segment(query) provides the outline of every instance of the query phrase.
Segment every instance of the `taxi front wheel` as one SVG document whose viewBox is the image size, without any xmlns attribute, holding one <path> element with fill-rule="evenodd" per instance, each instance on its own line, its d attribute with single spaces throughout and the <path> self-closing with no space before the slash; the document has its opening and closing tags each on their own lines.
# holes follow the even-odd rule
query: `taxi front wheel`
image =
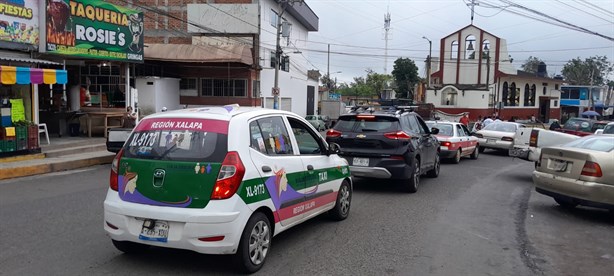
<svg viewBox="0 0 614 276">
<path fill-rule="evenodd" d="M 257 212 L 250 217 L 242 234 L 235 260 L 242 272 L 252 273 L 258 271 L 263 266 L 269 251 L 271 245 L 272 231 L 269 220 L 262 212 Z"/>
<path fill-rule="evenodd" d="M 352 192 L 350 188 L 347 180 L 344 180 L 341 185 L 339 189 L 336 201 L 334 208 L 329 211 L 329 216 L 336 221 L 340 221 L 345 219 L 349 216 L 350 206 L 351 206 Z"/>
</svg>

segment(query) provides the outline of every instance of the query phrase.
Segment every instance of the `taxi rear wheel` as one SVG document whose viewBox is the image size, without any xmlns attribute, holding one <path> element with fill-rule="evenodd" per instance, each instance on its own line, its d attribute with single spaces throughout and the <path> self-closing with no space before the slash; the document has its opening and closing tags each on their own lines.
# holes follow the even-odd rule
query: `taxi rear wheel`
<svg viewBox="0 0 614 276">
<path fill-rule="evenodd" d="M 458 164 L 460 162 L 462 153 L 460 148 L 459 148 L 456 153 L 453 159 L 452 160 L 454 164 Z"/>
<path fill-rule="evenodd" d="M 142 253 L 149 249 L 150 245 L 141 244 L 133 242 L 127 241 L 120 241 L 112 240 L 113 245 L 119 250 L 127 254 L 137 254 Z"/>
<path fill-rule="evenodd" d="M 349 216 L 350 206 L 351 208 L 352 191 L 347 180 L 344 180 L 341 185 L 339 189 L 336 202 L 334 208 L 329 211 L 329 216 L 336 221 L 340 221 L 345 219 Z"/>
<path fill-rule="evenodd" d="M 478 159 L 479 152 L 482 152 L 478 149 L 480 149 L 479 145 L 476 145 L 475 149 L 474 150 L 470 156 L 470 158 L 476 160 L 474 159 Z"/>
<path fill-rule="evenodd" d="M 272 231 L 269 220 L 266 215 L 260 212 L 256 212 L 250 217 L 242 234 L 237 253 L 235 256 L 235 261 L 242 272 L 252 273 L 258 271 L 263 266 L 269 251 L 271 245 Z"/>
</svg>

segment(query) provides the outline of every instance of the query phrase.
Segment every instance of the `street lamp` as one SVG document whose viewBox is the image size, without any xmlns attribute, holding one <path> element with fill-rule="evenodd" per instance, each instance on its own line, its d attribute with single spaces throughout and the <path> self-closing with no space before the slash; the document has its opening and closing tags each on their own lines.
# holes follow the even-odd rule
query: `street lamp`
<svg viewBox="0 0 614 276">
<path fill-rule="evenodd" d="M 431 77 L 430 79 L 431 69 L 431 58 L 432 52 L 431 54 L 432 48 L 432 42 L 427 37 L 423 36 L 422 38 L 428 41 L 429 45 L 429 54 L 427 60 L 427 88 L 430 88 L 431 82 L 430 84 Z"/>
</svg>

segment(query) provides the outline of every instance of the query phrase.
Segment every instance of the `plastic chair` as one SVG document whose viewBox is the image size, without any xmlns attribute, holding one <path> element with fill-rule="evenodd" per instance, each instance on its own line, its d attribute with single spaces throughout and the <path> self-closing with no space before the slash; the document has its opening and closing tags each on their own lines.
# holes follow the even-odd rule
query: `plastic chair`
<svg viewBox="0 0 614 276">
<path fill-rule="evenodd" d="M 42 123 L 38 124 L 38 130 L 39 136 L 41 133 L 45 133 L 45 136 L 48 144 L 50 144 L 50 141 L 47 128 L 46 123 Z M 40 139 L 39 141 L 39 146 L 40 144 Z"/>
</svg>

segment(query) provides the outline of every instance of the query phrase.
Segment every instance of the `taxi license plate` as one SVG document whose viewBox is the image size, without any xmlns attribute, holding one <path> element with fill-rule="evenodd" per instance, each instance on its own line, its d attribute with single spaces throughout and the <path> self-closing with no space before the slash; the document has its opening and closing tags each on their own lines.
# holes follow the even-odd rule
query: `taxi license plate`
<svg viewBox="0 0 614 276">
<path fill-rule="evenodd" d="M 169 226 L 167 221 L 145 219 L 139 237 L 139 239 L 143 240 L 163 242 L 166 243 L 168 239 Z"/>
<path fill-rule="evenodd" d="M 353 157 L 353 163 L 351 163 L 355 166 L 369 166 L 369 159 L 367 158 L 359 158 L 355 157 L 354 159 Z"/>
<path fill-rule="evenodd" d="M 562 172 L 566 171 L 568 166 L 568 162 L 561 160 L 552 160 L 551 165 L 551 169 L 558 172 Z"/>
</svg>

